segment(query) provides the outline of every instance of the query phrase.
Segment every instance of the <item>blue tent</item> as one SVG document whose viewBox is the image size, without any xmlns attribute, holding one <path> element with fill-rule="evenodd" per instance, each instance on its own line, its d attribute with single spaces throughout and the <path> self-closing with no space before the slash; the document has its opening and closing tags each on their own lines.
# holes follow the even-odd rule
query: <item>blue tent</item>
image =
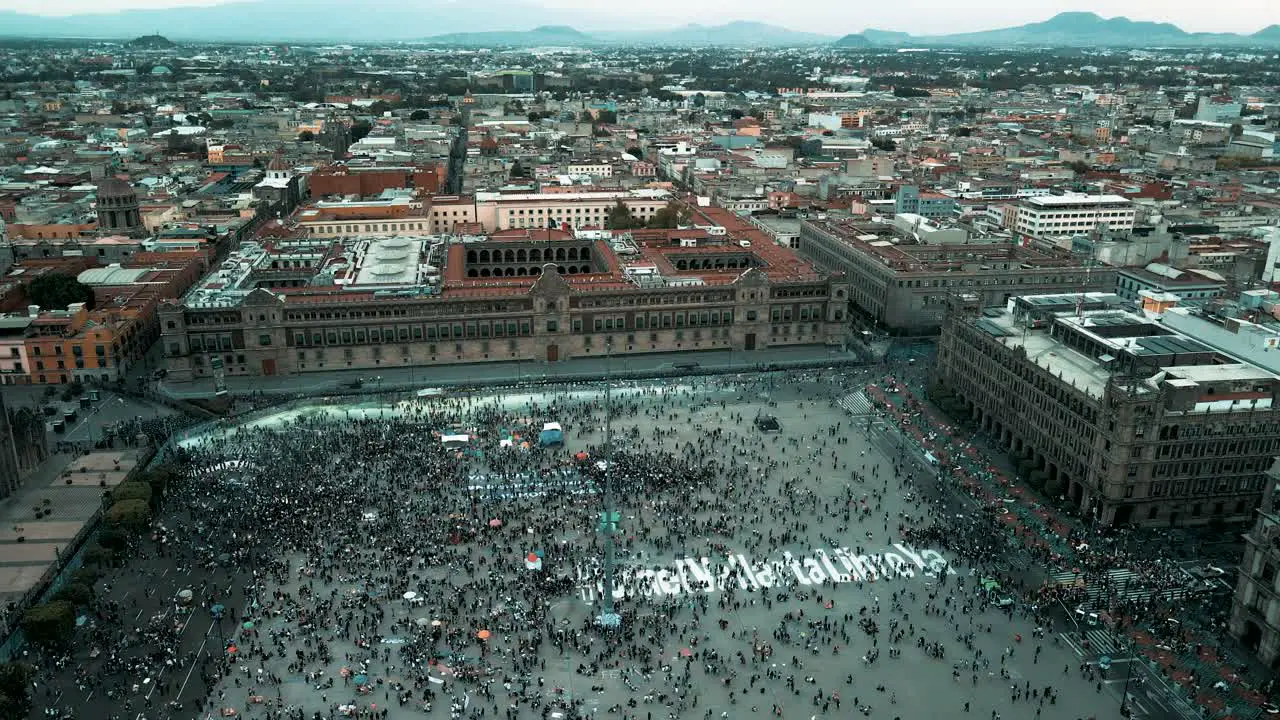
<svg viewBox="0 0 1280 720">
<path fill-rule="evenodd" d="M 564 440 L 563 431 L 559 423 L 545 423 L 539 434 L 538 439 L 539 445 L 543 447 L 555 446 L 564 444 Z"/>
</svg>

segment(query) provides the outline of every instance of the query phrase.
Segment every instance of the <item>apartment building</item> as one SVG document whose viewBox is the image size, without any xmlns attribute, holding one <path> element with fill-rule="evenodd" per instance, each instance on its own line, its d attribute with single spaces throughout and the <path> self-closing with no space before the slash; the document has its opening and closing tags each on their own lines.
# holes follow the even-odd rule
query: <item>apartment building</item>
<svg viewBox="0 0 1280 720">
<path fill-rule="evenodd" d="M 319 238 L 350 238 L 366 235 L 396 235 L 413 236 L 445 234 L 465 231 L 486 233 L 514 229 L 527 229 L 603 227 L 616 204 L 622 201 L 636 218 L 646 222 L 672 198 L 667 190 L 637 189 L 628 191 L 521 193 L 510 194 L 480 193 L 474 196 L 441 196 L 423 197 L 408 191 L 386 192 L 377 199 L 316 201 L 300 209 L 293 218 L 305 234 Z"/>
<path fill-rule="evenodd" d="M 599 178 L 607 178 L 613 176 L 613 167 L 610 163 L 596 162 L 570 162 L 566 168 L 566 174 L 573 176 L 589 176 Z"/>
<path fill-rule="evenodd" d="M 972 421 L 1020 459 L 1020 472 L 1050 495 L 1063 496 L 1084 513 L 1107 525 L 1178 526 L 1249 520 L 1262 496 L 1266 472 L 1280 447 L 1280 376 L 1231 356 L 1148 317 L 1122 309 L 1128 304 L 1116 295 L 1103 293 L 1016 296 L 998 308 L 987 306 L 971 294 L 953 295 L 940 340 L 933 379 L 965 403 Z"/>
<path fill-rule="evenodd" d="M 720 208 L 692 208 L 696 230 L 638 230 L 616 236 L 606 231 L 566 232 L 561 230 L 516 228 L 468 238 L 376 236 L 335 243 L 302 237 L 263 247 L 244 246 L 181 300 L 161 306 L 162 344 L 170 378 L 177 381 L 233 375 L 267 375 L 492 361 L 553 362 L 592 355 L 731 349 L 747 350 L 788 345 L 842 345 L 846 342 L 847 282 L 818 271 L 747 222 Z M 315 258 L 281 269 L 281 253 L 300 254 L 309 243 L 316 248 Z M 286 274 L 302 283 L 281 284 Z"/>
<path fill-rule="evenodd" d="M 984 304 L 999 305 L 1016 294 L 1114 290 L 1116 273 L 1112 268 L 1091 268 L 1066 252 L 1041 251 L 1008 243 L 933 245 L 893 242 L 869 233 L 869 228 L 850 222 L 806 220 L 800 224 L 800 253 L 822 270 L 844 273 L 848 278 L 852 308 L 868 320 L 890 332 L 909 334 L 937 333 L 942 324 L 949 294 L 960 291 L 976 294 Z"/>
<path fill-rule="evenodd" d="M 1280 505 L 1280 461 L 1268 471 L 1263 499 L 1251 531 L 1245 534 L 1245 552 L 1241 563 L 1229 623 L 1230 632 L 1274 671 L 1280 671 Z"/>
<path fill-rule="evenodd" d="M 1038 238 L 1086 233 L 1103 224 L 1113 230 L 1133 230 L 1137 211 L 1129 199 L 1116 195 L 1098 195 L 1070 194 L 1029 197 L 1023 198 L 1018 203 L 1015 230 L 1022 235 Z"/>
<path fill-rule="evenodd" d="M 626 191 L 587 192 L 577 193 L 518 193 L 514 194 L 476 193 L 476 220 L 487 233 L 511 229 L 559 227 L 565 224 L 573 228 L 590 227 L 603 228 L 612 209 L 621 201 L 638 220 L 647 222 L 673 198 L 668 191 L 659 189 L 635 189 Z"/>
</svg>

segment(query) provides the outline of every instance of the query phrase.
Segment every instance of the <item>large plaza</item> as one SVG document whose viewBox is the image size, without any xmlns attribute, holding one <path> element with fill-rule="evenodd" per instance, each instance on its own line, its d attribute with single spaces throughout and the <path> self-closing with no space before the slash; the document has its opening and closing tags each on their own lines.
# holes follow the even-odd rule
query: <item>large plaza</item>
<svg viewBox="0 0 1280 720">
<path fill-rule="evenodd" d="M 1068 718 L 1116 716 L 1128 659 L 1102 663 L 1062 641 L 1043 607 L 1041 617 L 1024 601 L 998 535 L 954 493 L 939 494 L 929 459 L 888 433 L 858 389 L 875 378 L 852 371 L 754 375 L 660 387 L 628 384 L 609 389 L 610 424 L 603 387 L 482 395 L 390 398 L 349 405 L 320 405 L 269 415 L 185 439 L 191 471 L 143 556 L 108 582 L 103 605 L 115 609 L 86 632 L 73 662 L 83 675 L 56 700 L 92 717 L 284 716 L 503 717 L 849 717 L 919 718 L 933 715 Z M 615 593 L 620 628 L 601 629 L 605 526 L 601 491 L 607 482 L 616 508 Z M 563 445 L 539 447 L 539 430 L 546 421 L 563 425 Z"/>
</svg>

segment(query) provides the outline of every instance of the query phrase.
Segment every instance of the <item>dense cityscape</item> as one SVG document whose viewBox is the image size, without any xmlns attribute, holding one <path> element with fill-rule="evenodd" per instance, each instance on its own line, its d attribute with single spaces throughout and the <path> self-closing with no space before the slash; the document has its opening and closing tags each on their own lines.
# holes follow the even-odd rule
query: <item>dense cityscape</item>
<svg viewBox="0 0 1280 720">
<path fill-rule="evenodd" d="M 1076 12 L 1001 30 L 931 35 L 875 30 L 830 36 L 753 22 L 588 32 L 565 24 L 422 34 L 410 21 L 375 42 L 362 18 L 344 39 L 330 18 L 275 33 L 265 3 L 245 3 L 236 42 L 213 7 L 153 11 L 125 38 L 130 15 L 47 17 L 14 13 L 0 45 L 0 683 L 0 720 L 535 718 L 906 718 L 1248 720 L 1280 715 L 1280 24 L 1234 35 Z"/>
</svg>

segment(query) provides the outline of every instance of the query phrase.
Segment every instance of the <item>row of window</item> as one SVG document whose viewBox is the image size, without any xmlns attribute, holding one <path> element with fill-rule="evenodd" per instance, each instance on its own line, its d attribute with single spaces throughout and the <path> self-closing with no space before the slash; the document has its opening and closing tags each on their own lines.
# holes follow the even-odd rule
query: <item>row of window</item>
<svg viewBox="0 0 1280 720">
<path fill-rule="evenodd" d="M 83 369 L 86 367 L 83 357 L 76 357 L 74 363 L 74 367 L 78 369 Z M 107 362 L 104 357 L 98 357 L 96 363 L 97 368 L 107 368 Z M 37 371 L 46 369 L 44 361 L 40 360 L 35 360 L 35 368 Z M 56 369 L 66 369 L 66 365 L 64 360 L 56 360 Z M 21 363 L 14 363 L 14 370 L 21 372 Z"/>
</svg>

